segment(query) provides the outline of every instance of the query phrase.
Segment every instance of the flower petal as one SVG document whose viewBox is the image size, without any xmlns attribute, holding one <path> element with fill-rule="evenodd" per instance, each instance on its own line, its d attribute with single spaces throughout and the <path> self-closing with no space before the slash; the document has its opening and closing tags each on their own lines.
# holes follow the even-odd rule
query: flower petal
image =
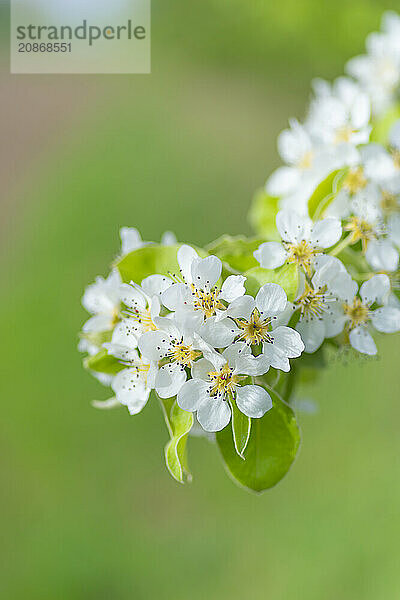
<svg viewBox="0 0 400 600">
<path fill-rule="evenodd" d="M 322 248 L 329 248 L 338 242 L 342 234 L 341 222 L 337 219 L 333 217 L 328 217 L 315 223 L 311 229 L 310 240 L 313 245 Z"/>
<path fill-rule="evenodd" d="M 377 331 L 385 333 L 392 333 L 396 332 L 400 330 L 400 309 L 392 306 L 385 306 L 376 310 L 372 313 L 371 320 L 373 325 Z"/>
<path fill-rule="evenodd" d="M 363 301 L 368 304 L 372 304 L 377 301 L 381 301 L 387 297 L 390 292 L 390 281 L 387 275 L 383 274 L 373 275 L 373 277 L 367 281 L 363 283 L 360 289 L 360 295 Z"/>
<path fill-rule="evenodd" d="M 177 258 L 181 273 L 185 279 L 186 283 L 192 283 L 191 273 L 191 269 L 192 263 L 194 259 L 199 258 L 197 252 L 191 247 L 185 244 L 179 248 L 177 254 Z"/>
<path fill-rule="evenodd" d="M 119 292 L 121 300 L 126 306 L 132 309 L 145 309 L 147 302 L 145 297 L 139 286 L 133 284 L 121 284 L 119 287 Z"/>
<path fill-rule="evenodd" d="M 272 331 L 273 342 L 273 346 L 280 349 L 283 353 L 283 354 L 289 358 L 299 357 L 304 349 L 304 344 L 299 333 L 290 327 L 281 326 Z"/>
<path fill-rule="evenodd" d="M 243 297 L 237 298 L 231 302 L 226 311 L 226 315 L 235 318 L 242 318 L 248 321 L 255 307 L 255 301 L 253 297 L 248 295 L 244 295 Z"/>
<path fill-rule="evenodd" d="M 230 275 L 224 282 L 222 286 L 220 294 L 220 298 L 228 302 L 231 302 L 238 298 L 242 297 L 245 293 L 245 289 L 244 282 L 246 281 L 246 277 L 239 275 Z"/>
<path fill-rule="evenodd" d="M 292 243 L 296 243 L 304 239 L 308 239 L 310 225 L 311 221 L 307 218 L 302 216 L 296 212 L 292 210 L 285 209 L 278 212 L 276 219 L 276 225 L 282 240 Z"/>
<path fill-rule="evenodd" d="M 197 419 L 205 431 L 212 432 L 219 431 L 225 428 L 229 423 L 231 416 L 231 410 L 229 404 L 224 400 L 216 398 L 210 398 L 200 406 L 197 412 Z"/>
<path fill-rule="evenodd" d="M 211 317 L 204 322 L 199 329 L 198 332 L 201 338 L 210 345 L 216 348 L 224 348 L 232 344 L 235 337 L 239 334 L 239 330 L 234 321 L 227 318 L 217 321 L 215 317 Z"/>
<path fill-rule="evenodd" d="M 158 296 L 160 295 L 173 284 L 173 280 L 170 278 L 162 275 L 154 274 L 156 275 L 151 275 L 141 281 L 141 286 L 144 291 L 149 297 Z"/>
<path fill-rule="evenodd" d="M 113 380 L 111 386 L 119 402 L 124 405 L 128 406 L 129 412 L 132 414 L 136 414 L 142 410 L 148 399 L 150 391 L 146 386 L 142 374 L 138 369 L 132 368 L 127 368 L 117 374 Z"/>
<path fill-rule="evenodd" d="M 256 385 L 246 385 L 237 388 L 236 395 L 236 403 L 240 411 L 247 416 L 253 418 L 261 418 L 266 412 L 272 408 L 272 399 L 266 390 L 260 386 Z"/>
<path fill-rule="evenodd" d="M 353 348 L 362 353 L 370 355 L 374 355 L 378 352 L 374 341 L 372 337 L 368 331 L 363 327 L 357 327 L 351 331 L 349 335 L 350 343 Z"/>
<path fill-rule="evenodd" d="M 382 271 L 392 272 L 396 271 L 399 261 L 399 255 L 397 251 L 393 246 L 389 240 L 382 240 L 378 241 L 372 240 L 368 245 L 365 256 L 366 260 L 375 271 L 384 270 Z"/>
<path fill-rule="evenodd" d="M 208 391 L 209 385 L 204 381 L 200 379 L 192 379 L 185 382 L 179 391 L 177 397 L 177 403 L 182 410 L 186 410 L 192 412 L 198 410 L 203 403 L 209 399 Z"/>
<path fill-rule="evenodd" d="M 170 349 L 171 345 L 171 339 L 164 331 L 149 331 L 140 336 L 138 344 L 141 354 L 150 360 L 157 361 L 166 356 Z"/>
<path fill-rule="evenodd" d="M 171 363 L 162 367 L 157 374 L 155 381 L 155 385 L 157 393 L 162 399 L 171 398 L 177 395 L 187 378 L 186 371 L 177 364 Z"/>
<path fill-rule="evenodd" d="M 266 242 L 261 244 L 257 250 L 253 254 L 255 258 L 260 264 L 261 268 L 274 269 L 283 265 L 285 261 L 287 256 L 287 252 L 281 244 L 277 242 Z"/>
<path fill-rule="evenodd" d="M 323 322 L 318 319 L 310 320 L 304 320 L 299 321 L 296 327 L 296 329 L 300 334 L 302 340 L 305 346 L 305 353 L 312 353 L 316 351 L 321 345 L 324 339 L 325 335 L 325 326 Z"/>
<path fill-rule="evenodd" d="M 214 287 L 221 275 L 222 269 L 222 262 L 217 256 L 209 256 L 203 259 L 199 258 L 195 258 L 192 262 L 191 269 L 191 280 L 197 289 L 202 289 L 205 287 L 210 288 Z"/>
<path fill-rule="evenodd" d="M 258 309 L 263 315 L 265 317 L 275 316 L 281 313 L 285 310 L 287 302 L 287 297 L 286 293 L 280 285 L 273 283 L 267 283 L 262 286 L 257 294 L 255 301 Z"/>
<path fill-rule="evenodd" d="M 162 293 L 161 298 L 162 302 L 167 309 L 174 311 L 181 307 L 190 302 L 191 295 L 188 286 L 182 283 L 174 283 Z"/>
</svg>

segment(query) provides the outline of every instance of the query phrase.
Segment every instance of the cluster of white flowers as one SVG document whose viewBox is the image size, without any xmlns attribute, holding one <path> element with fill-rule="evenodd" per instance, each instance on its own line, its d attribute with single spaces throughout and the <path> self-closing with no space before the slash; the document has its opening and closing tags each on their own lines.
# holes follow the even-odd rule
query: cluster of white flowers
<svg viewBox="0 0 400 600">
<path fill-rule="evenodd" d="M 144 242 L 136 228 L 121 228 L 121 252 L 108 279 L 99 278 L 84 291 L 83 304 L 91 316 L 83 326 L 79 349 L 87 353 L 86 365 L 102 383 L 111 387 L 115 395 L 104 406 L 126 405 L 132 415 L 141 412 L 153 390 L 162 403 L 174 444 L 188 434 L 194 420 L 180 431 L 179 415 L 196 414 L 195 426 L 206 432 L 220 432 L 231 423 L 234 445 L 241 460 L 248 443 L 252 419 L 261 420 L 278 403 L 288 404 L 293 396 L 293 374 L 302 368 L 304 352 L 311 355 L 328 345 L 333 349 L 353 348 L 356 354 L 375 355 L 378 350 L 372 334 L 400 332 L 399 270 L 400 232 L 400 113 L 395 104 L 400 92 L 400 17 L 388 12 L 383 19 L 383 31 L 367 37 L 367 55 L 350 60 L 346 69 L 351 77 L 341 77 L 332 84 L 319 80 L 314 83 L 314 96 L 304 124 L 294 119 L 278 139 L 279 152 L 286 164 L 269 176 L 263 198 L 266 214 L 276 220 L 276 234 L 271 242 L 262 235 L 262 213 L 258 230 L 264 240 L 224 237 L 212 244 L 212 254 L 178 242 L 172 232 L 165 233 L 160 244 Z M 180 481 L 183 464 L 176 444 L 167 463 L 172 474 Z M 293 448 L 288 453 L 288 465 L 292 461 L 298 446 L 293 440 Z M 179 417 L 173 426 L 172 410 L 172 401 Z M 257 490 L 258 483 L 249 483 L 249 470 L 245 484 Z M 228 468 L 236 470 L 234 461 Z"/>
</svg>

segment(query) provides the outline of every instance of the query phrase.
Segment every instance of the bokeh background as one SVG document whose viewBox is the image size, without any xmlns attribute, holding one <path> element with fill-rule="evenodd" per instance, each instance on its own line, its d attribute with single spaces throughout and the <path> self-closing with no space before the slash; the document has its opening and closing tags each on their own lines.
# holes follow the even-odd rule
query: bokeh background
<svg viewBox="0 0 400 600">
<path fill-rule="evenodd" d="M 0 257 L 1 281 L 0 317 L 1 325 L 0 513 L 1 517 L 0 588 L 3 599 L 77 600 L 224 599 L 390 600 L 400 598 L 399 343 L 393 336 L 380 340 L 381 358 L 353 364 L 332 364 L 311 391 L 318 408 L 314 414 L 299 412 L 304 440 L 298 459 L 285 480 L 263 496 L 252 496 L 234 486 L 225 474 L 215 448 L 205 440 L 194 439 L 189 450 L 194 482 L 184 488 L 171 480 L 163 464 L 163 446 L 168 436 L 158 407 L 151 404 L 135 419 L 123 409 L 104 413 L 91 408 L 90 400 L 107 398 L 107 391 L 81 368 L 81 358 L 76 350 L 78 329 L 86 316 L 80 305 L 81 290 L 98 274 L 105 274 L 119 247 L 118 228 L 123 225 L 139 227 L 145 239 L 158 239 L 165 229 L 173 229 L 180 240 L 203 244 L 224 233 L 249 233 L 246 216 L 252 193 L 278 163 L 276 136 L 291 115 L 303 117 L 313 76 L 332 78 L 342 73 L 345 60 L 362 51 L 367 32 L 378 28 L 383 9 L 400 9 L 395 0 L 292 0 L 244 2 L 240 0 L 153 0 L 152 47 L 153 73 L 149 76 L 10 76 L 8 62 L 8 6 L 1 4 L 0 147 L 1 205 Z"/>
</svg>

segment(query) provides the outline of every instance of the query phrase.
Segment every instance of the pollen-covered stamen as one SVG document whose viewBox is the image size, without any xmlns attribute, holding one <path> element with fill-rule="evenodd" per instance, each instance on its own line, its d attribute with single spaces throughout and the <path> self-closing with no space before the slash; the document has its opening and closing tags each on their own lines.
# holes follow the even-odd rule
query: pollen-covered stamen
<svg viewBox="0 0 400 600">
<path fill-rule="evenodd" d="M 361 190 L 365 188 L 368 182 L 364 174 L 362 167 L 358 167 L 350 170 L 346 176 L 343 181 L 343 188 L 347 190 L 351 195 L 355 194 Z"/>
<path fill-rule="evenodd" d="M 126 390 L 130 391 L 137 383 L 140 379 L 144 380 L 147 385 L 147 378 L 148 372 L 150 368 L 150 365 L 135 361 L 120 361 L 120 362 L 134 371 L 131 375 L 131 379 L 127 382 L 127 386 L 122 385 L 122 390 Z"/>
<path fill-rule="evenodd" d="M 306 240 L 302 240 L 298 243 L 294 244 L 287 242 L 283 242 L 284 246 L 288 253 L 287 259 L 286 259 L 288 263 L 295 263 L 304 269 L 309 276 L 311 276 L 311 269 L 314 258 L 317 253 L 316 249 L 308 242 Z"/>
<path fill-rule="evenodd" d="M 303 293 L 296 301 L 296 305 L 300 307 L 301 318 L 311 320 L 315 318 L 321 318 L 328 309 L 327 303 L 335 299 L 332 297 L 328 297 L 326 293 L 327 287 L 325 286 L 316 290 L 305 281 L 305 289 Z"/>
<path fill-rule="evenodd" d="M 208 373 L 208 378 L 211 384 L 209 391 L 210 396 L 218 398 L 226 399 L 227 396 L 233 394 L 242 377 L 235 374 L 233 369 L 229 367 L 228 362 L 218 371 L 213 371 Z"/>
<path fill-rule="evenodd" d="M 382 212 L 386 215 L 390 215 L 394 213 L 399 211 L 400 209 L 399 203 L 396 195 L 388 191 L 384 190 L 381 197 L 380 205 Z"/>
<path fill-rule="evenodd" d="M 368 321 L 370 314 L 369 305 L 365 304 L 357 297 L 355 297 L 352 304 L 344 303 L 343 306 L 344 313 L 348 316 L 350 320 L 349 324 L 349 328 L 353 329 L 358 326 L 364 324 Z"/>
<path fill-rule="evenodd" d="M 240 330 L 239 339 L 244 341 L 249 345 L 257 345 L 263 342 L 273 343 L 273 338 L 270 334 L 271 324 L 271 318 L 263 318 L 261 314 L 256 307 L 251 314 L 250 320 L 240 319 L 236 319 L 236 323 Z"/>
<path fill-rule="evenodd" d="M 306 170 L 311 168 L 313 163 L 314 158 L 314 154 L 312 151 L 308 151 L 303 154 L 303 155 L 298 162 L 298 167 L 301 169 Z"/>
<path fill-rule="evenodd" d="M 391 153 L 393 161 L 394 164 L 397 169 L 400 169 L 400 150 L 392 147 L 391 149 Z"/>
<path fill-rule="evenodd" d="M 192 295 L 193 307 L 196 310 L 201 310 L 206 318 L 211 317 L 216 314 L 217 309 L 224 309 L 224 306 L 219 299 L 220 290 L 216 287 L 209 289 L 201 289 L 196 288 L 194 284 L 191 284 L 191 291 Z"/>
<path fill-rule="evenodd" d="M 119 322 L 120 318 L 120 311 L 116 308 L 115 307 L 112 311 L 111 318 L 111 322 L 112 328 Z"/>
<path fill-rule="evenodd" d="M 336 130 L 334 141 L 336 144 L 343 143 L 347 143 L 350 141 L 351 137 L 355 132 L 354 128 L 353 128 L 349 125 L 344 125 Z"/>
<path fill-rule="evenodd" d="M 363 218 L 355 216 L 349 218 L 348 222 L 343 229 L 350 232 L 350 243 L 354 244 L 355 243 L 361 240 L 364 254 L 367 248 L 368 242 L 376 238 L 375 228 Z"/>
<path fill-rule="evenodd" d="M 142 309 L 136 308 L 125 311 L 127 316 L 135 321 L 140 325 L 143 332 L 152 331 L 158 330 L 156 326 L 153 322 L 151 316 L 151 312 L 149 308 Z"/>
<path fill-rule="evenodd" d="M 201 353 L 193 349 L 193 345 L 185 345 L 182 340 L 174 340 L 172 343 L 172 347 L 168 355 L 172 362 L 177 363 L 183 367 L 192 367 L 194 360 L 199 357 Z"/>
</svg>

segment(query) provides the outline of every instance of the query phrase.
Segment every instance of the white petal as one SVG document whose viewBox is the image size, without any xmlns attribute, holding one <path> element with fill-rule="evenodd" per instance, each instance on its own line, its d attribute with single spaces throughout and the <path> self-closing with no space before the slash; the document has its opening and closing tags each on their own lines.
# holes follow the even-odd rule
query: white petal
<svg viewBox="0 0 400 600">
<path fill-rule="evenodd" d="M 274 269 L 278 267 L 283 265 L 285 261 L 287 256 L 287 252 L 281 244 L 277 242 L 266 242 L 261 244 L 257 250 L 253 254 L 255 258 L 260 264 L 262 268 L 270 269 Z"/>
<path fill-rule="evenodd" d="M 149 390 L 145 385 L 142 374 L 137 369 L 129 368 L 118 373 L 114 378 L 112 382 L 112 388 L 114 391 L 119 402 L 127 406 L 132 415 L 139 412 L 147 402 L 149 394 Z"/>
<path fill-rule="evenodd" d="M 149 297 L 158 296 L 171 286 L 173 282 L 171 278 L 156 274 L 155 275 L 151 275 L 146 278 L 141 282 L 141 286 L 144 291 Z"/>
<path fill-rule="evenodd" d="M 374 355 L 378 352 L 374 341 L 371 335 L 365 328 L 361 327 L 357 327 L 350 332 L 349 337 L 351 346 L 358 351 L 362 353 L 370 355 Z"/>
<path fill-rule="evenodd" d="M 112 344 L 117 344 L 122 345 L 133 348 L 137 348 L 137 322 L 133 319 L 128 318 L 124 319 L 115 326 L 111 340 Z"/>
<path fill-rule="evenodd" d="M 299 183 L 300 179 L 300 172 L 296 168 L 284 166 L 273 171 L 266 184 L 266 191 L 272 196 L 279 197 L 287 194 L 293 191 Z"/>
<path fill-rule="evenodd" d="M 371 304 L 377 301 L 381 301 L 386 298 L 390 291 L 390 281 L 387 275 L 379 274 L 374 276 L 367 281 L 363 283 L 360 289 L 360 293 L 361 297 L 366 304 Z"/>
<path fill-rule="evenodd" d="M 305 346 L 305 352 L 312 353 L 316 351 L 321 345 L 324 339 L 325 335 L 325 326 L 323 322 L 317 319 L 310 321 L 304 320 L 299 321 L 296 327 L 296 329 L 300 334 L 303 342 Z"/>
<path fill-rule="evenodd" d="M 161 300 L 165 307 L 172 311 L 176 310 L 182 306 L 190 302 L 190 291 L 187 285 L 181 283 L 177 283 L 172 285 L 163 292 L 161 296 Z"/>
<path fill-rule="evenodd" d="M 155 385 L 157 393 L 161 398 L 171 398 L 177 395 L 187 378 L 186 371 L 176 364 L 172 363 L 162 366 L 158 373 L 155 380 Z"/>
<path fill-rule="evenodd" d="M 197 252 L 191 247 L 187 245 L 182 245 L 179 249 L 177 253 L 177 258 L 180 269 L 182 274 L 184 278 L 187 283 L 192 283 L 191 274 L 191 269 L 192 263 L 194 259 L 198 258 Z"/>
<path fill-rule="evenodd" d="M 195 379 L 200 379 L 209 382 L 208 375 L 209 373 L 214 371 L 215 369 L 214 365 L 208 360 L 204 358 L 200 358 L 194 362 L 191 370 L 192 378 Z"/>
<path fill-rule="evenodd" d="M 203 340 L 215 348 L 224 348 L 230 345 L 239 333 L 239 330 L 234 321 L 230 319 L 224 319 L 217 321 L 215 317 L 211 317 L 204 322 L 198 330 L 198 333 Z"/>
<path fill-rule="evenodd" d="M 368 245 L 365 257 L 372 268 L 376 271 L 384 270 L 382 271 L 392 272 L 396 271 L 399 261 L 399 255 L 397 251 L 390 242 L 389 240 L 384 240 L 378 241 L 372 240 Z"/>
<path fill-rule="evenodd" d="M 139 309 L 144 309 L 146 306 L 146 299 L 144 295 L 140 290 L 139 286 L 131 284 L 121 284 L 119 288 L 120 297 L 122 302 L 128 307 L 132 309 L 138 308 Z"/>
<path fill-rule="evenodd" d="M 246 281 L 246 277 L 239 275 L 230 275 L 224 282 L 222 286 L 220 294 L 220 298 L 228 302 L 231 302 L 238 298 L 242 297 L 245 293 L 245 289 L 244 282 Z"/>
<path fill-rule="evenodd" d="M 159 331 L 150 331 L 143 334 L 139 339 L 138 344 L 141 354 L 150 360 L 157 361 L 166 356 L 170 349 L 171 345 L 171 341 L 169 337 L 165 332 Z"/>
<path fill-rule="evenodd" d="M 292 210 L 282 210 L 278 212 L 276 219 L 276 225 L 282 239 L 283 240 L 291 243 L 295 243 L 308 238 L 311 221 L 306 217 L 304 217 Z"/>
<path fill-rule="evenodd" d="M 236 403 L 240 411 L 250 418 L 261 418 L 266 412 L 272 408 L 272 401 L 270 396 L 265 389 L 257 385 L 247 385 L 237 388 L 236 395 Z"/>
<path fill-rule="evenodd" d="M 138 230 L 136 228 L 122 227 L 119 232 L 121 241 L 121 250 L 122 256 L 145 245 Z"/>
<path fill-rule="evenodd" d="M 161 244 L 165 246 L 171 246 L 177 244 L 177 239 L 174 233 L 170 231 L 165 231 L 167 232 L 164 232 L 161 238 Z"/>
<path fill-rule="evenodd" d="M 135 348 L 131 348 L 125 345 L 114 343 L 104 343 L 103 348 L 107 349 L 108 353 L 109 354 L 119 359 L 126 361 L 134 361 L 138 360 L 139 356 Z"/>
<path fill-rule="evenodd" d="M 272 343 L 263 343 L 263 353 L 266 359 L 273 368 L 281 370 L 287 372 L 290 370 L 290 364 L 288 359 L 284 353 Z"/>
<path fill-rule="evenodd" d="M 197 417 L 199 422 L 205 431 L 211 432 L 220 431 L 228 425 L 231 417 L 231 410 L 229 404 L 223 400 L 215 398 L 209 398 L 209 400 L 205 402 L 200 406 L 197 412 Z"/>
<path fill-rule="evenodd" d="M 304 348 L 303 342 L 299 333 L 293 329 L 288 327 L 281 326 L 272 331 L 273 343 L 274 347 L 278 348 L 289 358 L 294 358 L 300 356 Z"/>
<path fill-rule="evenodd" d="M 192 262 L 191 269 L 191 279 L 196 288 L 201 289 L 205 287 L 210 288 L 214 287 L 221 275 L 222 269 L 222 264 L 220 259 L 215 256 L 209 256 L 203 259 L 199 258 L 195 258 Z"/>
<path fill-rule="evenodd" d="M 378 309 L 373 312 L 371 319 L 373 325 L 377 331 L 385 333 L 391 333 L 396 332 L 400 330 L 400 309 L 390 306 L 386 306 Z"/>
<path fill-rule="evenodd" d="M 182 410 L 186 410 L 192 412 L 198 410 L 203 403 L 209 399 L 209 396 L 207 392 L 209 386 L 206 382 L 199 379 L 191 379 L 184 383 L 177 396 L 177 403 Z"/>
<path fill-rule="evenodd" d="M 242 318 L 248 321 L 255 307 L 255 301 L 253 297 L 248 295 L 245 295 L 232 301 L 225 312 L 227 316 L 230 316 L 236 318 Z"/>
<path fill-rule="evenodd" d="M 260 376 L 265 374 L 269 369 L 270 363 L 266 355 L 262 353 L 256 357 L 250 353 L 246 354 L 242 353 L 244 354 L 239 355 L 236 361 L 235 366 L 237 372 L 243 375 L 256 376 Z"/>
<path fill-rule="evenodd" d="M 241 356 L 248 355 L 251 353 L 250 347 L 243 342 L 238 342 L 229 346 L 223 351 L 222 356 L 228 363 L 231 368 L 235 369 L 237 365 L 237 361 L 239 360 Z"/>
<path fill-rule="evenodd" d="M 256 296 L 256 305 L 258 309 L 263 315 L 265 317 L 275 316 L 281 313 L 285 310 L 287 302 L 287 297 L 286 293 L 280 285 L 273 283 L 267 283 L 262 286 Z"/>
<path fill-rule="evenodd" d="M 93 332 L 98 332 L 107 331 L 112 328 L 113 322 L 111 316 L 106 314 L 97 315 L 92 317 L 85 322 L 81 330 L 86 333 Z"/>
<path fill-rule="evenodd" d="M 329 248 L 338 242 L 342 234 L 342 229 L 340 221 L 333 217 L 327 217 L 313 225 L 310 236 L 310 241 L 316 246 L 323 248 Z"/>
</svg>

